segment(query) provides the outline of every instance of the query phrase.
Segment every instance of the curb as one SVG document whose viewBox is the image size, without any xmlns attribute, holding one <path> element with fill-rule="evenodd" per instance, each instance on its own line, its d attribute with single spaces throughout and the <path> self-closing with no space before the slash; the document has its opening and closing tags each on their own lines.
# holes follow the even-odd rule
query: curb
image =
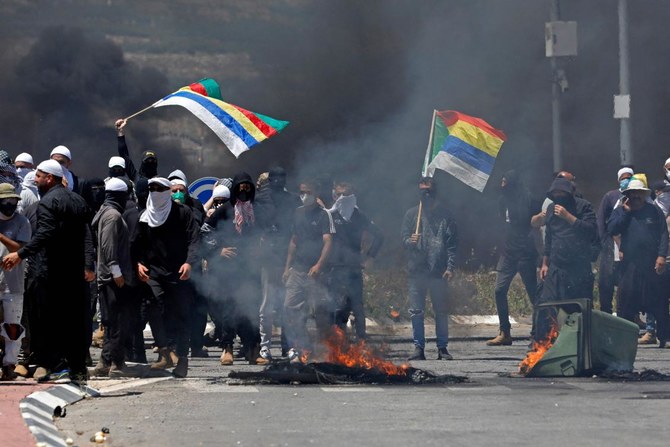
<svg viewBox="0 0 670 447">
<path fill-rule="evenodd" d="M 54 418 L 65 416 L 67 406 L 88 397 L 97 397 L 101 395 L 97 390 L 87 386 L 81 387 L 71 384 L 60 384 L 43 391 L 35 392 L 22 399 L 19 406 L 21 414 L 31 433 L 39 446 L 49 447 L 53 446 L 62 447 L 68 446 L 54 423 Z"/>
</svg>

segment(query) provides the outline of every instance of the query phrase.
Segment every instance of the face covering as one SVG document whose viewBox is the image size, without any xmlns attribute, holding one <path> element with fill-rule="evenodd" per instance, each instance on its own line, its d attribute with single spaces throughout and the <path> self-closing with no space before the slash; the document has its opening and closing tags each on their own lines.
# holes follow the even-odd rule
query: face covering
<svg viewBox="0 0 670 447">
<path fill-rule="evenodd" d="M 328 211 L 338 211 L 341 216 L 348 222 L 350 220 L 353 213 L 356 207 L 357 202 L 355 194 L 352 194 L 347 196 L 343 195 L 337 196 L 333 207 Z"/>
<path fill-rule="evenodd" d="M 171 196 L 173 200 L 182 204 L 186 203 L 185 202 L 185 193 L 180 191 L 173 192 Z"/>
<path fill-rule="evenodd" d="M 311 194 L 301 193 L 300 198 L 304 206 L 308 207 L 313 205 L 316 201 L 316 200 L 315 196 Z"/>
<path fill-rule="evenodd" d="M 16 203 L 0 203 L 0 219 L 7 220 L 7 219 L 12 217 L 16 211 L 18 204 Z"/>
<path fill-rule="evenodd" d="M 156 191 L 150 192 L 145 211 L 141 214 L 140 219 L 141 222 L 146 222 L 151 227 L 157 227 L 163 224 L 167 219 L 171 209 L 172 200 L 171 199 L 171 192 L 169 189 L 164 191 Z"/>
<path fill-rule="evenodd" d="M 249 200 L 250 196 L 249 192 L 247 191 L 240 191 L 236 196 L 237 201 L 245 202 Z"/>
<path fill-rule="evenodd" d="M 628 179 L 624 179 L 619 182 L 620 184 L 619 190 L 622 192 L 627 188 L 629 183 L 630 183 L 630 178 L 626 178 Z"/>
<path fill-rule="evenodd" d="M 571 208 L 571 206 L 574 202 L 574 198 L 571 196 L 567 195 L 559 195 L 561 196 L 556 196 L 553 201 L 557 204 L 565 208 Z"/>
<path fill-rule="evenodd" d="M 269 180 L 269 185 L 272 190 L 279 191 L 283 190 L 285 186 L 286 181 L 285 177 L 270 177 Z"/>
<path fill-rule="evenodd" d="M 431 190 L 433 189 L 421 189 L 419 193 L 420 193 L 420 200 L 426 202 L 433 200 L 434 200 L 435 196 L 433 191 Z"/>
<path fill-rule="evenodd" d="M 109 168 L 109 177 L 120 177 L 125 175 L 125 171 L 123 168 L 119 167 L 111 167 L 113 168 Z"/>
<path fill-rule="evenodd" d="M 146 163 L 146 162 L 142 164 L 142 170 L 141 170 L 145 177 L 150 178 L 157 176 L 157 163 Z"/>
<path fill-rule="evenodd" d="M 18 167 L 20 168 L 16 168 L 17 174 L 23 179 L 27 173 L 32 171 L 32 169 L 31 168 L 23 167 Z"/>
</svg>

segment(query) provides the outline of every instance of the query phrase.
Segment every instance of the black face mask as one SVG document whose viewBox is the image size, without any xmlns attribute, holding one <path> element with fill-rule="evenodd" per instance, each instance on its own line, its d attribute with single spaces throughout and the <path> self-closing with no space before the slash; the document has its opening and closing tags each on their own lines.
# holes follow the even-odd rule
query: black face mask
<svg viewBox="0 0 670 447">
<path fill-rule="evenodd" d="M 0 202 L 0 213 L 1 213 L 7 217 L 11 217 L 16 211 L 18 204 L 1 204 Z"/>
<path fill-rule="evenodd" d="M 109 168 L 109 177 L 120 177 L 125 175 L 125 171 L 123 168 L 119 167 L 111 167 L 113 168 Z"/>
<path fill-rule="evenodd" d="M 575 201 L 573 196 L 558 196 L 560 197 L 556 197 L 553 201 L 557 204 L 565 208 L 570 208 L 574 205 Z"/>
<path fill-rule="evenodd" d="M 286 181 L 285 177 L 271 177 L 269 180 L 269 185 L 271 189 L 276 191 L 283 190 L 285 186 L 286 182 Z"/>
<path fill-rule="evenodd" d="M 157 174 L 157 163 L 153 162 L 146 163 L 146 162 L 142 164 L 142 171 L 146 178 L 152 178 L 156 176 Z"/>
<path fill-rule="evenodd" d="M 240 191 L 236 196 L 236 198 L 238 201 L 245 202 L 249 200 L 250 199 L 250 195 L 248 191 Z"/>
<path fill-rule="evenodd" d="M 424 202 L 428 202 L 433 200 L 435 199 L 435 195 L 433 190 L 431 189 L 423 189 L 419 190 L 420 200 Z"/>
</svg>

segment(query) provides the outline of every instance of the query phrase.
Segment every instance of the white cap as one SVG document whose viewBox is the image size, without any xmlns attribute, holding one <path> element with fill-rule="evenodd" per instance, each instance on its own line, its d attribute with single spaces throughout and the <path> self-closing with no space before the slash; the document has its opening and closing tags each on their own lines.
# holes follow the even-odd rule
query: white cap
<svg viewBox="0 0 670 447">
<path fill-rule="evenodd" d="M 33 157 L 29 154 L 24 152 L 24 153 L 19 154 L 15 159 L 15 162 L 21 162 L 33 164 Z"/>
<path fill-rule="evenodd" d="M 168 179 L 172 179 L 175 177 L 180 179 L 184 181 L 185 184 L 187 182 L 187 178 L 183 171 L 182 171 L 178 169 L 173 171 L 168 175 Z"/>
<path fill-rule="evenodd" d="M 625 190 L 623 191 L 636 190 L 646 191 L 648 192 L 651 190 L 645 186 L 644 182 L 638 179 L 634 178 L 628 183 L 628 184 Z"/>
<path fill-rule="evenodd" d="M 126 182 L 116 177 L 111 177 L 105 184 L 105 191 L 111 191 L 128 192 L 128 186 Z"/>
<path fill-rule="evenodd" d="M 628 167 L 624 167 L 619 170 L 617 174 L 617 179 L 618 181 L 621 180 L 622 175 L 626 174 L 627 173 L 631 175 L 631 176 L 634 175 L 634 172 L 632 168 Z"/>
<path fill-rule="evenodd" d="M 212 195 L 212 198 L 224 198 L 229 199 L 230 197 L 230 192 L 229 188 L 224 185 L 219 185 L 214 188 Z"/>
<path fill-rule="evenodd" d="M 56 161 L 51 159 L 43 161 L 37 166 L 37 170 L 41 171 L 48 174 L 51 174 L 57 177 L 64 177 L 64 172 L 62 166 Z"/>
<path fill-rule="evenodd" d="M 109 168 L 116 167 L 114 166 L 119 166 L 125 169 L 126 167 L 124 158 L 119 156 L 113 156 L 109 159 L 108 166 Z"/>
<path fill-rule="evenodd" d="M 60 154 L 66 157 L 70 160 L 72 160 L 72 158 L 70 150 L 66 147 L 62 145 L 59 145 L 52 150 L 50 154 L 50 157 L 54 155 L 55 154 Z"/>
<path fill-rule="evenodd" d="M 149 185 L 154 184 L 159 184 L 163 186 L 168 188 L 171 186 L 169 180 L 163 177 L 154 177 L 150 179 L 149 178 L 148 183 Z"/>
<path fill-rule="evenodd" d="M 182 180 L 178 178 L 171 180 L 171 186 L 175 185 L 179 185 L 186 186 L 186 183 Z"/>
</svg>

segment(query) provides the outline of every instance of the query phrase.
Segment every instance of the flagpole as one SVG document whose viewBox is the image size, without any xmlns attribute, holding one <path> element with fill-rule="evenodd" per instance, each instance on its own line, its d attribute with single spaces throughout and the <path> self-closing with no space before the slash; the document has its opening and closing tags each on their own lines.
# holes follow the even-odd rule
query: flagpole
<svg viewBox="0 0 670 447">
<path fill-rule="evenodd" d="M 433 139 L 434 135 L 435 121 L 437 112 L 434 108 L 431 124 L 431 128 L 430 132 L 428 145 L 425 158 L 424 165 L 422 172 L 422 176 L 427 176 L 428 166 L 432 149 Z M 422 201 L 420 201 L 419 206 L 415 234 L 419 234 L 420 227 L 422 214 Z"/>
<path fill-rule="evenodd" d="M 129 116 L 123 119 L 126 120 L 126 121 L 132 118 L 137 116 L 142 113 L 154 107 L 159 101 L 157 101 L 151 105 Z"/>
</svg>

